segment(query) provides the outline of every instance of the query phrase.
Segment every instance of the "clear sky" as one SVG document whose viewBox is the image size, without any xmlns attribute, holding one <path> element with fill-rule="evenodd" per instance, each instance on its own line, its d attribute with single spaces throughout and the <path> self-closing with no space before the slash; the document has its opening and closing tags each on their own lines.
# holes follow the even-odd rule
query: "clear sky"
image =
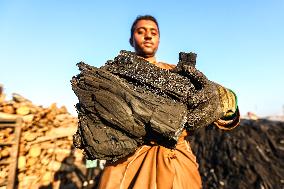
<svg viewBox="0 0 284 189">
<path fill-rule="evenodd" d="M 128 42 L 131 24 L 137 15 L 151 14 L 156 17 L 159 23 L 161 32 L 161 41 L 157 56 L 158 60 L 177 64 L 179 51 L 193 52 L 198 53 L 197 66 L 208 78 L 234 90 L 238 96 L 240 110 L 243 116 L 250 110 L 262 116 L 283 114 L 284 92 L 284 0 L 278 0 L 206 0 L 195 1 L 191 0 L 151 0 L 138 1 L 128 0 L 114 1 L 62 0 L 30 0 L 22 1 L 0 0 L 0 82 L 5 86 L 5 93 L 9 96 L 14 92 L 18 93 L 33 101 L 37 105 L 48 106 L 55 101 L 59 106 L 66 105 L 69 111 L 75 114 L 74 104 L 78 103 L 77 99 L 71 88 L 70 79 L 79 72 L 75 64 L 80 60 L 97 67 L 102 66 L 107 60 L 115 57 L 121 49 L 132 50 Z"/>
</svg>

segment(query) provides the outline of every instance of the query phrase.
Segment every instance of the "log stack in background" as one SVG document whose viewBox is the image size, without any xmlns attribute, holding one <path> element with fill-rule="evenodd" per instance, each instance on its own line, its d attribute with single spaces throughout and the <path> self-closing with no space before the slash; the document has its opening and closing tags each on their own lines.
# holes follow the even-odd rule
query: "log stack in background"
<svg viewBox="0 0 284 189">
<path fill-rule="evenodd" d="M 77 168 L 84 169 L 82 161 L 83 156 L 80 150 L 72 148 L 72 136 L 75 132 L 77 127 L 77 118 L 69 114 L 64 106 L 59 108 L 54 103 L 49 107 L 45 108 L 41 106 L 35 106 L 32 102 L 17 94 L 12 94 L 12 100 L 6 101 L 3 92 L 3 87 L 0 85 L 0 118 L 9 118 L 19 116 L 22 118 L 21 133 L 19 148 L 17 177 L 16 180 L 19 188 L 39 188 L 45 186 L 51 186 L 55 188 L 61 187 L 68 188 L 68 186 L 72 186 L 71 188 L 81 187 L 78 178 L 74 177 L 74 170 Z M 6 128 L 0 130 L 0 142 L 10 141 L 14 138 L 12 128 Z M 8 160 L 11 152 L 9 147 L 1 148 L 0 160 Z M 8 171 L 6 167 L 2 166 L 0 170 L 0 182 L 7 177 Z M 70 172 L 69 176 L 74 178 L 62 178 L 67 177 Z M 64 172 L 67 174 L 57 174 Z"/>
<path fill-rule="evenodd" d="M 3 86 L 4 85 L 0 84 L 0 103 L 4 101 L 5 97 L 4 93 L 3 92 Z"/>
</svg>

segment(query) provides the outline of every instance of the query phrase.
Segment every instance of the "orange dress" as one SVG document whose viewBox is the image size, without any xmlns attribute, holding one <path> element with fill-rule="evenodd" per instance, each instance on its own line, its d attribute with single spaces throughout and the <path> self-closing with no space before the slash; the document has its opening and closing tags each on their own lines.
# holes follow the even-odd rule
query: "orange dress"
<svg viewBox="0 0 284 189">
<path fill-rule="evenodd" d="M 184 130 L 181 135 L 176 146 L 176 149 L 172 150 L 156 144 L 150 145 L 144 145 L 138 148 L 135 153 L 119 160 L 114 163 L 107 163 L 103 171 L 99 185 L 99 189 L 126 189 L 130 188 L 137 189 L 198 189 L 202 188 L 202 184 L 200 175 L 198 171 L 198 164 L 195 156 L 192 152 L 189 142 L 184 138 L 189 134 Z M 225 121 L 215 124 L 223 129 L 228 127 L 225 126 L 234 127 L 239 121 L 230 122 Z M 164 69 L 171 69 L 175 66 L 173 65 L 162 63 L 155 63 L 155 65 Z"/>
</svg>

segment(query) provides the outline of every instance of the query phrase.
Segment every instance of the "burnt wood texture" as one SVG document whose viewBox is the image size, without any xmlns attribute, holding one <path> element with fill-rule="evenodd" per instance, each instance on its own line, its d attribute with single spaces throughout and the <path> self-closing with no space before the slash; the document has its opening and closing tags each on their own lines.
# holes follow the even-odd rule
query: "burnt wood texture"
<svg viewBox="0 0 284 189">
<path fill-rule="evenodd" d="M 99 68 L 94 67 L 81 62 L 77 64 L 81 73 L 73 77 L 71 81 L 73 90 L 77 96 L 79 100 L 77 107 L 79 121 L 77 133 L 74 136 L 74 142 L 75 146 L 84 150 L 88 159 L 103 159 L 115 161 L 132 153 L 141 145 L 153 141 L 169 148 L 174 148 L 179 137 L 183 129 L 191 130 L 208 125 L 215 121 L 222 116 L 216 84 L 210 81 L 200 72 L 195 68 L 196 60 L 196 54 L 192 53 L 180 53 L 178 66 L 172 70 L 168 70 L 162 69 L 148 62 L 144 59 L 135 55 L 133 52 L 121 51 L 119 55 L 112 60 L 107 61 L 105 65 Z"/>
</svg>

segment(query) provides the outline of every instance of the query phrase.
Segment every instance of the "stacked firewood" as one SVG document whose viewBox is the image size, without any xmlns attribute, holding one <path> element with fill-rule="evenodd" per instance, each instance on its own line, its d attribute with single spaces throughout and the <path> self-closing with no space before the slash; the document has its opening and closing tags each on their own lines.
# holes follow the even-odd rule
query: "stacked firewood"
<svg viewBox="0 0 284 189">
<path fill-rule="evenodd" d="M 10 118 L 14 116 L 17 116 L 22 118 L 20 143 L 19 144 L 18 165 L 16 183 L 17 181 L 18 188 L 39 188 L 44 186 L 48 186 L 56 188 L 62 187 L 67 178 L 62 178 L 62 172 L 73 174 L 74 170 L 84 168 L 82 151 L 73 148 L 72 145 L 73 141 L 72 136 L 75 132 L 77 127 L 77 118 L 69 114 L 64 106 L 59 108 L 54 103 L 49 107 L 36 106 L 32 102 L 17 94 L 12 94 L 12 100 L 7 101 L 4 96 L 2 87 L 0 87 L 0 118 Z M 11 140 L 15 137 L 12 128 L 6 128 L 1 130 L 0 135 L 0 141 L 2 142 Z M 8 146 L 0 150 L 0 161 L 9 159 L 10 154 L 12 153 Z M 1 167 L 0 174 L 0 179 L 7 177 L 8 171 L 5 167 Z M 77 184 L 76 179 L 72 181 L 68 181 L 68 183 L 73 182 L 74 186 L 80 187 L 79 179 L 77 177 Z"/>
<path fill-rule="evenodd" d="M 3 92 L 3 87 L 1 83 L 0 86 L 0 103 L 4 101 L 5 96 Z"/>
</svg>

